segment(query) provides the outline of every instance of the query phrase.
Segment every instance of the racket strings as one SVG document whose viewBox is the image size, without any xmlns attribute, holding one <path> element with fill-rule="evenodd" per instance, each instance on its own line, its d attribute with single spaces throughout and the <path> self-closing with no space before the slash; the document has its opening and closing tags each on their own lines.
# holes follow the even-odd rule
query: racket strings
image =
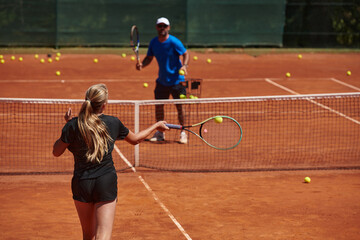
<svg viewBox="0 0 360 240">
<path fill-rule="evenodd" d="M 204 140 L 208 143 L 218 148 L 230 148 L 238 144 L 238 143 L 241 138 L 241 130 L 236 122 L 232 120 L 227 118 L 223 118 L 223 123 L 216 123 L 213 119 L 209 121 L 204 123 L 201 129 L 201 135 Z"/>
</svg>

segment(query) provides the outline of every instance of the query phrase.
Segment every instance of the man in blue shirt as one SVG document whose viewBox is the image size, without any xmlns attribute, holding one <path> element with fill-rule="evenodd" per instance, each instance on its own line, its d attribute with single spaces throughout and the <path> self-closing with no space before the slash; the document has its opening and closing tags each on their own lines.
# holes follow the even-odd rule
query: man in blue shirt
<svg viewBox="0 0 360 240">
<path fill-rule="evenodd" d="M 180 40 L 169 34 L 170 28 L 170 21 L 166 18 L 163 17 L 156 20 L 156 28 L 158 33 L 157 37 L 153 38 L 150 42 L 147 55 L 141 63 L 137 63 L 136 69 L 140 70 L 150 64 L 155 56 L 159 67 L 158 77 L 156 80 L 156 86 L 154 91 L 155 99 L 169 99 L 170 93 L 174 99 L 179 99 L 181 94 L 186 95 L 186 88 L 180 83 L 185 81 L 184 75 L 180 75 L 178 71 L 183 70 L 186 76 L 189 59 L 189 55 L 186 49 Z M 156 121 L 164 120 L 164 105 L 156 105 Z M 184 117 L 181 103 L 174 106 L 176 106 L 178 113 L 178 118 L 180 125 L 184 125 Z M 149 141 L 164 141 L 165 137 L 163 132 L 157 131 Z M 183 130 L 180 135 L 180 143 L 187 143 L 187 135 Z M 181 63 L 180 56 L 182 56 L 182 61 Z"/>
</svg>

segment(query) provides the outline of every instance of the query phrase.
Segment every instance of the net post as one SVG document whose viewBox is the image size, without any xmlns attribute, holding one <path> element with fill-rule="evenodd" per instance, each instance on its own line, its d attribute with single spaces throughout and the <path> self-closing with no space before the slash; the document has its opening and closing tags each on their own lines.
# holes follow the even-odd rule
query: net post
<svg viewBox="0 0 360 240">
<path fill-rule="evenodd" d="M 134 129 L 135 133 L 138 133 L 139 131 L 139 102 L 135 102 L 134 109 Z M 136 144 L 134 150 L 134 155 L 135 167 L 138 167 L 140 163 L 139 164 L 140 159 L 139 152 L 139 144 Z"/>
</svg>

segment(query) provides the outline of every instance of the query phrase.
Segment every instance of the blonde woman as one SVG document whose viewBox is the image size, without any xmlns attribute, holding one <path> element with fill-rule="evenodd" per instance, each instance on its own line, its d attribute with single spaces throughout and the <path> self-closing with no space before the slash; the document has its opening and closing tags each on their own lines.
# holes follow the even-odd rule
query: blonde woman
<svg viewBox="0 0 360 240">
<path fill-rule="evenodd" d="M 117 177 L 112 156 L 115 140 L 123 139 L 134 145 L 138 144 L 148 136 L 155 130 L 162 131 L 168 130 L 164 121 L 160 121 L 146 129 L 135 134 L 123 125 L 121 121 L 116 117 L 103 114 L 105 108 L 108 100 L 108 90 L 104 84 L 98 84 L 92 86 L 88 89 L 78 117 L 71 118 L 71 109 L 64 115 L 67 122 L 63 128 L 61 136 L 55 143 L 53 147 L 53 155 L 57 157 L 63 154 L 66 148 L 73 153 L 75 162 L 74 169 L 74 173 L 71 184 L 74 201 L 82 227 L 83 239 L 111 239 L 111 236 L 115 212 L 117 196 Z"/>
</svg>

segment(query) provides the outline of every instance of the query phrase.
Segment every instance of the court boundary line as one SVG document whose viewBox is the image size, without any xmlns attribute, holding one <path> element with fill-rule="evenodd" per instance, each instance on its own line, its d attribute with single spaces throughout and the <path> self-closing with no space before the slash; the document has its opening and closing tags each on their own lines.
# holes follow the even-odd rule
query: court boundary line
<svg viewBox="0 0 360 240">
<path fill-rule="evenodd" d="M 357 124 L 360 125 L 360 121 L 359 121 L 348 116 L 327 106 L 317 102 L 311 99 L 305 99 L 308 101 L 318 106 L 336 114 Z M 280 84 L 276 83 L 271 80 L 267 78 L 265 78 L 265 81 L 273 85 L 282 89 L 295 95 L 301 95 L 301 94 L 294 91 Z"/>
<path fill-rule="evenodd" d="M 121 152 L 119 148 L 115 145 L 114 144 L 114 148 L 120 157 L 131 169 L 137 176 L 140 182 L 144 185 L 147 190 L 152 196 L 156 203 L 157 202 L 163 210 L 173 222 L 184 236 L 188 240 L 192 240 L 192 239 L 187 233 L 180 223 L 179 223 L 175 217 L 170 211 L 163 203 L 156 194 L 151 188 L 141 175 L 139 175 L 135 168 L 127 159 Z"/>
<path fill-rule="evenodd" d="M 353 89 L 359 91 L 360 91 L 360 88 L 357 87 L 352 85 L 339 80 L 335 78 L 333 78 L 329 79 L 337 83 Z"/>
</svg>

